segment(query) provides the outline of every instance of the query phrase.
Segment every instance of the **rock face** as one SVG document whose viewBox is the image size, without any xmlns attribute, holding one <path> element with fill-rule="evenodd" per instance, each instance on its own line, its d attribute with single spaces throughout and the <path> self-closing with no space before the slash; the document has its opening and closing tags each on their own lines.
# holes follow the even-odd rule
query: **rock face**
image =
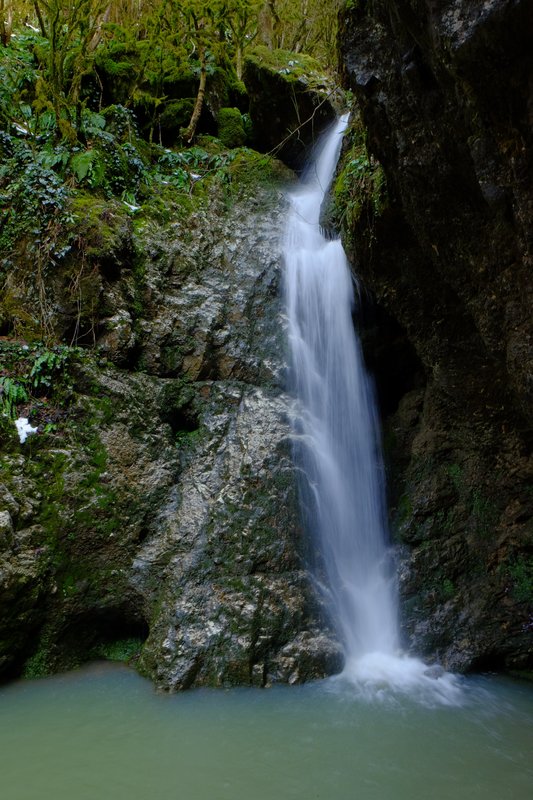
<svg viewBox="0 0 533 800">
<path fill-rule="evenodd" d="M 380 160 L 386 178 L 388 201 L 372 208 L 371 198 L 344 235 L 359 276 L 375 297 L 378 311 L 389 323 L 405 365 L 402 387 L 393 397 L 388 389 L 382 399 L 388 413 L 385 435 L 392 475 L 393 526 L 403 546 L 401 577 L 406 641 L 412 650 L 441 659 L 449 668 L 529 668 L 532 662 L 533 560 L 531 426 L 533 413 L 532 240 L 533 206 L 532 65 L 533 14 L 528 0 L 436 0 L 361 0 L 345 11 L 341 23 L 341 41 L 346 83 L 357 95 L 371 156 Z"/>
<path fill-rule="evenodd" d="M 324 127 L 335 118 L 335 87 L 330 78 L 321 73 L 319 65 L 310 57 L 304 54 L 296 54 L 281 50 L 270 51 L 267 47 L 261 46 L 255 48 L 246 58 L 243 78 L 250 98 L 250 115 L 253 122 L 253 134 L 254 146 L 261 151 L 274 153 L 293 168 L 301 169 L 311 147 Z"/>
<path fill-rule="evenodd" d="M 285 352 L 280 295 L 280 240 L 285 204 L 281 190 L 265 184 L 249 188 L 230 203 L 216 190 L 195 212 L 161 225 L 152 219 L 138 220 L 130 228 L 119 272 L 100 276 L 110 315 L 96 326 L 100 357 L 80 354 L 70 369 L 66 395 L 52 431 L 41 431 L 20 446 L 13 430 L 4 446 L 0 472 L 0 606 L 0 670 L 5 676 L 23 670 L 30 675 L 72 666 L 89 657 L 140 653 L 139 668 L 162 688 L 172 690 L 195 685 L 266 684 L 276 681 L 296 682 L 339 670 L 342 656 L 315 593 L 306 566 L 290 449 L 289 400 L 282 388 Z M 142 275 L 142 314 L 133 321 L 131 269 Z M 29 356 L 19 345 L 11 344 L 13 364 Z"/>
</svg>

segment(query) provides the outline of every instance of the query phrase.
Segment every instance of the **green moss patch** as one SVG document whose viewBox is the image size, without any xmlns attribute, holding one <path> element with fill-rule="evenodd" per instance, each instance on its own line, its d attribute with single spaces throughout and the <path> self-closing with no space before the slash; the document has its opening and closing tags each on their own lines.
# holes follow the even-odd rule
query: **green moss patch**
<svg viewBox="0 0 533 800">
<path fill-rule="evenodd" d="M 296 54 L 293 52 L 281 49 L 271 49 L 261 44 L 249 50 L 246 56 L 246 62 L 279 75 L 286 82 L 303 83 L 313 88 L 322 87 L 330 83 L 323 71 L 319 62 L 307 54 L 301 53 Z"/>
<path fill-rule="evenodd" d="M 243 118 L 240 112 L 237 108 L 222 108 L 219 113 L 217 118 L 218 126 L 218 135 L 224 146 L 229 148 L 233 148 L 242 146 L 246 139 L 246 135 L 243 123 Z"/>
<path fill-rule="evenodd" d="M 354 229 L 362 218 L 371 225 L 374 219 L 380 216 L 388 206 L 388 201 L 385 176 L 382 166 L 368 152 L 366 144 L 366 133 L 359 116 L 356 112 L 347 133 L 348 146 L 341 158 L 332 190 L 332 201 L 329 211 L 330 219 L 326 221 L 342 232 L 349 241 Z"/>
</svg>

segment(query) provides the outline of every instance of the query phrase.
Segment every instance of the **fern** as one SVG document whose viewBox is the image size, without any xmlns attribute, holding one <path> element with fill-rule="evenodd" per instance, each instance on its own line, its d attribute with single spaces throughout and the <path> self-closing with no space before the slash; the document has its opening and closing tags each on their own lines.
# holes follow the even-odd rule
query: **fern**
<svg viewBox="0 0 533 800">
<path fill-rule="evenodd" d="M 0 413 L 12 419 L 16 417 L 16 406 L 20 403 L 27 402 L 29 398 L 25 388 L 10 377 L 0 377 Z"/>
</svg>

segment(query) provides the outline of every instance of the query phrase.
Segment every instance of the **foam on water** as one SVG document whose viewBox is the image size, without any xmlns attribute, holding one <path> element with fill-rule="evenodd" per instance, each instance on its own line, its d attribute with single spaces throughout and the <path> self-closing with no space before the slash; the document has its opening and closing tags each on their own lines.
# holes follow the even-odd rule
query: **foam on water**
<svg viewBox="0 0 533 800">
<path fill-rule="evenodd" d="M 369 652 L 357 658 L 348 658 L 343 671 L 335 680 L 346 689 L 349 684 L 365 699 L 380 701 L 403 695 L 407 695 L 421 703 L 428 706 L 442 705 L 455 706 L 463 705 L 465 698 L 460 678 L 437 667 L 429 667 L 420 659 L 404 655 L 398 655 L 380 652 Z"/>
</svg>

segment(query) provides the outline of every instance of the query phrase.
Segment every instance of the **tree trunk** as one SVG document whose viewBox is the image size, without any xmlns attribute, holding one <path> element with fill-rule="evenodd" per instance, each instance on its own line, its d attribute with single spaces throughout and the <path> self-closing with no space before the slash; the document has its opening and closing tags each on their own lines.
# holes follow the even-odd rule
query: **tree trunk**
<svg viewBox="0 0 533 800">
<path fill-rule="evenodd" d="M 184 138 L 189 145 L 194 137 L 203 106 L 205 94 L 207 78 L 207 68 L 205 47 L 202 44 L 198 49 L 200 64 L 200 82 L 193 112 L 188 126 L 184 132 Z"/>
<path fill-rule="evenodd" d="M 0 41 L 5 46 L 9 45 L 11 37 L 12 27 L 12 17 L 13 13 L 12 8 L 12 0 L 0 0 Z"/>
<path fill-rule="evenodd" d="M 236 47 L 236 74 L 239 81 L 242 81 L 242 70 L 243 72 L 242 63 L 242 47 L 240 43 Z"/>
<path fill-rule="evenodd" d="M 39 5 L 37 1 L 38 0 L 34 0 L 34 7 L 38 20 L 41 33 L 42 37 L 47 37 L 47 33 L 46 29 Z"/>
</svg>

